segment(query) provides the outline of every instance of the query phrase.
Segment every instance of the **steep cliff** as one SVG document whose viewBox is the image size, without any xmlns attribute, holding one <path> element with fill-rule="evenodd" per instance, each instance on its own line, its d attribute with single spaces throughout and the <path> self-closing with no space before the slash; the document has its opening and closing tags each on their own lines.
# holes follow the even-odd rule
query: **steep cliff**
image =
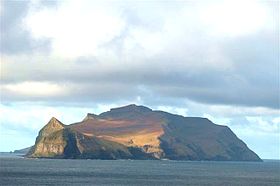
<svg viewBox="0 0 280 186">
<path fill-rule="evenodd" d="M 67 144 L 67 142 L 64 133 L 64 129 L 65 127 L 60 121 L 53 117 L 40 131 L 38 136 L 36 139 L 35 145 L 32 147 L 28 154 L 28 156 L 33 157 L 63 157 L 64 155 L 64 149 Z"/>
<path fill-rule="evenodd" d="M 104 159 L 163 159 L 186 160 L 213 160 L 236 161 L 261 161 L 261 159 L 242 142 L 228 127 L 214 124 L 206 118 L 192 117 L 185 117 L 160 111 L 154 111 L 144 106 L 128 105 L 128 106 L 112 109 L 99 115 L 92 114 L 88 114 L 83 121 L 69 125 L 65 125 L 53 117 L 48 124 L 40 130 L 34 146 L 28 153 L 28 157 L 63 158 L 81 158 Z"/>
</svg>

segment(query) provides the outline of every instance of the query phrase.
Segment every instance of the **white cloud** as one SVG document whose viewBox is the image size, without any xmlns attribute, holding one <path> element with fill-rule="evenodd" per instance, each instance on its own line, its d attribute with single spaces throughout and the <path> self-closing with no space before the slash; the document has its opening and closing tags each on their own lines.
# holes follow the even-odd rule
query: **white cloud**
<svg viewBox="0 0 280 186">
<path fill-rule="evenodd" d="M 280 159 L 280 128 L 279 117 L 267 114 L 259 116 L 255 116 L 254 112 L 252 116 L 245 116 L 251 114 L 244 111 L 243 115 L 239 114 L 234 116 L 228 117 L 219 116 L 219 114 L 215 114 L 211 113 L 211 109 L 205 109 L 206 114 L 202 115 L 215 123 L 229 126 L 232 131 L 243 141 L 248 145 L 248 147 L 258 154 L 261 158 L 268 159 Z"/>
<path fill-rule="evenodd" d="M 47 101 L 52 104 L 59 100 L 62 105 L 78 104 L 77 107 L 65 107 L 37 106 L 28 103 L 24 106 L 19 104 L 0 106 L 1 126 L 6 123 L 11 128 L 5 128 L 1 135 L 14 136 L 20 134 L 12 128 L 32 130 L 37 132 L 53 115 L 65 123 L 69 123 L 81 120 L 87 112 L 99 113 L 115 107 L 135 102 L 149 104 L 152 108 L 186 116 L 204 116 L 219 124 L 229 124 L 239 136 L 255 148 L 267 136 L 273 136 L 269 142 L 274 142 L 279 128 L 279 111 L 276 107 L 275 91 L 279 83 L 275 80 L 279 73 L 278 62 L 270 56 L 277 56 L 274 48 L 277 31 L 273 26 L 279 24 L 274 16 L 276 9 L 267 7 L 269 3 L 257 1 L 202 1 L 150 2 L 142 1 L 138 2 L 102 1 L 67 1 L 59 1 L 55 8 L 40 8 L 33 2 L 24 23 L 27 34 L 22 36 L 23 43 L 11 43 L 13 47 L 23 46 L 29 50 L 26 46 L 30 38 L 24 38 L 31 31 L 31 38 L 40 39 L 49 38 L 52 49 L 50 53 L 37 50 L 27 53 L 1 55 L 1 92 L 10 104 L 17 100 Z M 13 34 L 22 31 L 22 27 L 12 26 L 13 42 L 19 40 Z M 84 104 L 91 105 L 94 109 L 80 106 Z M 261 136 L 261 141 L 251 137 Z M 210 100 L 212 105 L 202 104 Z M 276 149 L 275 143 L 269 147 Z M 249 107 L 239 105 L 249 105 Z"/>
<path fill-rule="evenodd" d="M 12 151 L 18 149 L 24 148 L 30 146 L 34 144 L 36 137 L 39 131 L 51 118 L 51 117 L 55 117 L 65 124 L 69 124 L 80 121 L 85 117 L 87 113 L 91 113 L 95 112 L 95 109 L 90 107 L 68 107 L 48 106 L 43 103 L 38 103 L 36 104 L 28 102 L 21 102 L 23 103 L 18 103 L 6 105 L 0 104 L 0 151 Z"/>
<path fill-rule="evenodd" d="M 260 116 L 258 117 L 265 116 L 271 116 L 276 117 L 280 115 L 280 111 L 279 109 L 275 109 L 264 107 L 257 106 L 255 107 L 241 106 L 235 105 L 231 105 L 219 104 L 221 105 L 213 104 L 204 104 L 191 101 L 186 102 L 186 103 L 192 110 L 196 112 L 203 111 L 208 113 L 217 117 L 227 118 L 231 118 L 247 116 L 253 116 L 251 117 Z M 203 114 L 205 113 L 200 113 Z"/>
<path fill-rule="evenodd" d="M 268 19 L 268 11 L 265 6 L 265 4 L 257 1 L 219 1 L 216 3 L 212 3 L 205 6 L 200 10 L 200 18 L 203 23 L 208 30 L 211 35 L 220 36 L 224 36 L 233 37 L 247 35 L 258 31 L 263 29 Z"/>
<path fill-rule="evenodd" d="M 12 93 L 16 93 L 20 95 L 29 96 L 35 96 L 33 97 L 40 96 L 56 96 L 60 95 L 64 93 L 64 91 L 63 87 L 53 83 L 45 82 L 21 82 L 23 83 L 11 84 L 6 84 L 1 86 L 2 91 L 7 91 Z"/>
<path fill-rule="evenodd" d="M 103 45 L 120 36 L 126 31 L 125 46 L 126 50 L 134 53 L 141 48 L 145 50 L 147 56 L 152 56 L 171 49 L 178 44 L 178 42 L 186 41 L 184 47 L 189 46 L 185 50 L 190 50 L 200 36 L 213 37 L 222 39 L 225 36 L 241 36 L 251 34 L 265 28 L 269 18 L 268 11 L 264 3 L 255 1 L 235 2 L 228 1 L 218 2 L 180 2 L 174 3 L 175 7 L 169 7 L 169 3 L 158 4 L 154 5 L 152 10 L 147 2 L 138 3 L 138 7 L 131 4 L 125 5 L 121 3 L 94 1 L 61 1 L 56 9 L 40 9 L 34 8 L 27 17 L 25 22 L 35 38 L 47 37 L 52 39 L 53 54 L 67 58 L 91 55 L 98 55 Z M 131 23 L 125 18 L 127 9 L 131 10 L 137 18 L 136 23 Z"/>
<path fill-rule="evenodd" d="M 47 106 L 43 104 L 38 103 L 34 104 L 27 102 L 23 102 L 21 103 L 6 105 L 0 104 L 0 117 L 1 125 L 9 126 L 12 128 L 24 128 L 27 130 L 31 130 L 37 131 L 43 127 L 51 118 L 51 117 L 55 117 L 65 124 L 68 124 L 80 121 L 86 116 L 86 113 L 95 111 L 94 109 L 89 107 L 63 107 Z"/>
<path fill-rule="evenodd" d="M 272 120 L 268 121 L 263 119 L 263 117 L 253 117 L 247 116 L 246 119 L 251 123 L 250 127 L 256 129 L 256 131 L 271 132 L 278 133 L 280 136 L 280 124 L 279 122 L 275 122 L 279 118 L 273 118 Z"/>
<path fill-rule="evenodd" d="M 98 53 L 98 47 L 103 44 L 110 41 L 115 37 L 119 35 L 124 26 L 124 22 L 120 17 L 120 12 L 116 11 L 107 5 L 92 1 L 83 1 L 83 3 L 76 1 L 61 1 L 60 6 L 56 9 L 44 9 L 40 11 L 30 12 L 26 19 L 26 24 L 30 29 L 35 38 L 46 37 L 52 39 L 52 45 L 54 54 L 68 58 L 89 55 L 94 55 Z"/>
<path fill-rule="evenodd" d="M 280 117 L 277 117 L 275 118 L 271 121 L 275 124 L 276 124 L 280 125 Z"/>
</svg>

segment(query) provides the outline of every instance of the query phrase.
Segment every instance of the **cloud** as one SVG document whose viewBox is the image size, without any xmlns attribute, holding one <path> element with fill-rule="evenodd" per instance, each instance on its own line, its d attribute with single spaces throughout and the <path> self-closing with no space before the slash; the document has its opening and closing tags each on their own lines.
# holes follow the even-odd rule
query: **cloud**
<svg viewBox="0 0 280 186">
<path fill-rule="evenodd" d="M 50 41 L 44 38 L 34 39 L 32 35 L 29 31 L 24 25 L 24 19 L 29 11 L 30 5 L 30 1 L 1 1 L 1 25 L 0 30 L 1 34 L 0 47 L 1 56 L 3 54 L 8 54 L 10 55 L 15 54 L 28 53 L 30 54 L 35 51 L 48 52 L 49 48 Z"/>
<path fill-rule="evenodd" d="M 11 104 L 6 105 L 0 104 L 0 136 L 1 152 L 5 151 L 7 152 L 23 148 L 28 147 L 34 144 L 36 136 L 37 136 L 40 129 L 49 121 L 51 117 L 55 117 L 64 123 L 68 124 L 80 121 L 85 117 L 86 113 L 95 111 L 99 111 L 99 107 L 96 105 L 95 109 L 88 107 L 60 107 L 48 106 L 41 104 L 36 104 L 28 102 L 23 103 Z"/>
<path fill-rule="evenodd" d="M 6 25 L 3 34 L 9 34 L 11 46 L 1 42 L 2 48 L 7 51 L 2 51 L 1 80 L 2 84 L 1 89 L 2 97 L 5 102 L 21 101 L 78 102 L 104 102 L 141 99 L 145 103 L 156 103 L 172 101 L 177 102 L 184 102 L 188 100 L 209 104 L 238 105 L 279 109 L 279 66 L 277 53 L 279 46 L 277 39 L 277 21 L 274 13 L 277 9 L 275 3 L 247 2 L 240 7 L 240 2 L 235 3 L 225 2 L 207 2 L 203 3 L 187 2 L 167 2 L 160 4 L 156 2 L 139 2 L 134 5 L 130 3 L 117 3 L 84 1 L 80 3 L 73 1 L 63 1 L 52 7 L 45 6 L 40 3 L 8 3 L 4 2 L 1 18 Z M 13 6 L 19 7 L 20 11 L 9 16 L 6 10 Z M 43 40 L 49 42 L 42 47 L 50 52 L 41 51 L 35 46 Z M 24 86 L 31 82 L 37 86 L 31 86 L 39 91 L 32 91 Z M 16 34 L 14 30 L 19 30 L 21 34 Z M 13 39 L 18 36 L 22 39 Z M 237 9 L 240 14 L 236 16 Z M 8 41 L 6 36 L 4 42 Z"/>
<path fill-rule="evenodd" d="M 84 1 L 1 1 L 1 72 L 0 137 L 12 142 L 1 144 L 1 150 L 13 150 L 32 145 L 39 130 L 53 115 L 66 124 L 82 120 L 87 112 L 100 113 L 115 107 L 133 103 L 144 105 L 156 110 L 161 110 L 187 116 L 207 117 L 217 124 L 227 125 L 256 152 L 264 158 L 279 158 L 279 109 L 280 105 L 279 48 L 279 2 L 265 1 L 202 1 L 139 1 L 135 2 L 123 1 Z M 24 139 L 14 138 L 21 135 Z"/>
<path fill-rule="evenodd" d="M 278 124 L 273 123 L 273 117 L 266 116 L 260 115 L 261 116 L 253 117 L 248 117 L 232 120 L 229 126 L 238 136 L 241 139 L 245 141 L 245 143 L 259 155 L 264 159 L 279 159 L 280 157 L 280 151 L 279 147 L 280 143 L 279 139 L 280 139 L 279 127 L 280 125 Z M 242 120 L 243 122 L 240 121 Z"/>
<path fill-rule="evenodd" d="M 241 108 L 231 107 L 232 111 L 235 112 L 237 110 L 244 113 L 234 113 L 231 115 L 223 116 L 212 111 L 211 106 L 208 110 L 206 109 L 204 110 L 205 114 L 202 116 L 206 117 L 215 123 L 229 126 L 234 133 L 243 141 L 247 144 L 248 147 L 258 154 L 261 158 L 266 159 L 280 159 L 280 151 L 279 147 L 280 143 L 280 133 L 279 116 L 279 112 L 275 113 L 271 112 L 270 113 L 266 112 L 261 112 L 262 109 L 258 110 L 255 110 L 251 108 Z"/>
<path fill-rule="evenodd" d="M 55 55 L 63 56 L 65 58 L 77 57 L 81 56 L 94 55 L 98 52 L 98 46 L 110 41 L 119 34 L 122 30 L 124 23 L 122 19 L 120 19 L 120 12 L 114 10 L 106 3 L 86 1 L 88 3 L 82 3 L 74 1 L 61 1 L 59 10 L 53 9 L 45 9 L 41 11 L 37 11 L 37 10 L 29 12 L 25 20 L 27 27 L 35 38 L 39 38 L 46 37 L 52 39 L 52 48 Z M 108 6 L 105 13 L 104 8 L 104 4 Z M 78 10 L 84 10 L 82 11 L 76 11 Z"/>
<path fill-rule="evenodd" d="M 21 94 L 24 96 L 49 96 L 56 95 L 56 96 L 62 92 L 61 87 L 55 84 L 51 84 L 47 82 L 22 82 L 24 83 L 14 84 L 7 84 L 2 87 L 3 91 L 6 91 L 11 93 L 16 92 L 19 94 Z"/>
<path fill-rule="evenodd" d="M 255 32 L 262 28 L 266 23 L 268 14 L 267 13 L 269 10 L 264 7 L 263 4 L 255 3 L 248 1 L 243 2 L 239 1 L 217 1 L 219 2 L 209 4 L 209 5 L 201 9 L 200 17 L 201 21 L 209 27 L 209 33 L 215 35 L 219 35 L 217 36 L 223 35 L 229 37 L 236 37 L 250 34 Z"/>
<path fill-rule="evenodd" d="M 170 104 L 164 105 L 147 105 L 154 110 L 161 110 L 186 116 L 193 116 L 206 117 L 215 123 L 229 126 L 237 136 L 241 139 L 252 149 L 263 158 L 279 158 L 279 118 L 279 111 L 278 113 L 271 109 L 263 108 L 256 109 L 248 107 L 214 106 L 202 104 L 198 104 L 194 102 L 188 102 L 180 106 L 178 105 L 170 106 Z M 64 123 L 69 124 L 80 121 L 85 117 L 86 113 L 93 113 L 98 114 L 107 111 L 111 108 L 113 108 L 131 103 L 130 102 L 126 102 L 99 104 L 93 103 L 85 104 L 82 106 L 64 105 L 66 106 L 56 105 L 52 105 L 42 102 L 38 103 L 30 102 L 22 102 L 24 103 L 0 104 L 0 135 L 1 141 L 9 141 L 13 143 L 1 143 L 1 151 L 8 151 L 25 147 L 29 145 L 33 145 L 39 130 L 54 116 Z M 140 100 L 134 100 L 138 104 L 142 104 Z M 15 138 L 15 136 L 20 136 L 23 138 Z"/>
</svg>

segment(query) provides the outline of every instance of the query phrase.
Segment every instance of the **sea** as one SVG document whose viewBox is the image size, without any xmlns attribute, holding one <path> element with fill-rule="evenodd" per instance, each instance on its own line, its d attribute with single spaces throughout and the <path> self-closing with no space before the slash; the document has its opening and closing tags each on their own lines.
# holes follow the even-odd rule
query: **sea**
<svg viewBox="0 0 280 186">
<path fill-rule="evenodd" d="M 276 160 L 266 160 L 263 162 L 225 162 L 203 161 L 181 161 L 159 160 L 89 160 L 67 159 L 30 159 L 24 158 L 20 155 L 12 153 L 0 153 L 0 186 L 15 185 L 23 186 L 52 185 L 76 185 L 80 186 L 93 185 L 128 185 L 143 186 L 147 185 L 162 186 L 180 185 L 235 186 L 280 186 L 280 161 Z"/>
</svg>

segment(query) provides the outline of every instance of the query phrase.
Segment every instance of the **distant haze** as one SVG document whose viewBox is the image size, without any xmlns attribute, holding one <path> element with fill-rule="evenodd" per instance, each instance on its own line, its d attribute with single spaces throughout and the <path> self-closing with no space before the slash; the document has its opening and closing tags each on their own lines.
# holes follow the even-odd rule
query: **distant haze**
<svg viewBox="0 0 280 186">
<path fill-rule="evenodd" d="M 9 151 L 26 147 L 32 145 L 39 129 L 53 116 L 67 124 L 83 119 L 87 113 L 101 113 L 111 108 L 134 103 L 187 116 L 197 116 L 206 117 L 216 123 L 227 125 L 253 150 L 262 158 L 280 159 L 280 125 L 279 28 L 279 1 L 140 1 L 135 2 L 125 1 L 93 1 L 89 0 L 75 1 L 16 1 L 2 0 L 0 5 L 1 23 L 1 37 L 0 42 L 1 64 L 0 151 Z"/>
</svg>

